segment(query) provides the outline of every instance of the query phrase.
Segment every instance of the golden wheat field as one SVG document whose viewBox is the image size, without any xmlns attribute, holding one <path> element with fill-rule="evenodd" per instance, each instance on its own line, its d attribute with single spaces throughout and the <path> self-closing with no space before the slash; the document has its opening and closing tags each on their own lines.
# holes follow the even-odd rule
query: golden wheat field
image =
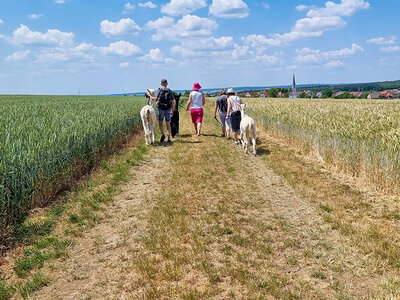
<svg viewBox="0 0 400 300">
<path fill-rule="evenodd" d="M 385 190 L 398 193 L 399 189 L 398 183 L 400 176 L 400 102 L 396 100 L 339 100 L 329 99 L 325 100 L 317 99 L 248 99 L 250 109 L 249 114 L 257 118 L 268 128 L 277 134 L 282 134 L 289 138 L 301 143 L 306 150 L 314 153 L 325 162 L 336 166 L 354 175 L 367 177 L 379 187 Z"/>
</svg>

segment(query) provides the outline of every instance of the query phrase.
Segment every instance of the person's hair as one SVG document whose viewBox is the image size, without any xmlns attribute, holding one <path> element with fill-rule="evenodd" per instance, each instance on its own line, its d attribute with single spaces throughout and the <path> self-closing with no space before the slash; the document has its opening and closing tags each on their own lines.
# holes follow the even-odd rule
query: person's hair
<svg viewBox="0 0 400 300">
<path fill-rule="evenodd" d="M 237 94 L 234 92 L 228 92 L 227 94 L 228 96 L 235 95 Z"/>
<path fill-rule="evenodd" d="M 225 89 L 222 89 L 219 94 L 221 96 L 222 95 L 226 95 L 227 94 Z"/>
</svg>

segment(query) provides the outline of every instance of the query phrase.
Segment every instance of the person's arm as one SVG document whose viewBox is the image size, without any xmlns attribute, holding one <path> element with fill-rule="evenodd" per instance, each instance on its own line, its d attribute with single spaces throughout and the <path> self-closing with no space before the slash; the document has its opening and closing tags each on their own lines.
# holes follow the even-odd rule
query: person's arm
<svg viewBox="0 0 400 300">
<path fill-rule="evenodd" d="M 192 102 L 192 94 L 190 94 L 189 97 L 187 104 L 186 111 L 190 109 L 189 108 Z"/>
<path fill-rule="evenodd" d="M 148 93 L 146 93 L 146 97 L 152 99 L 153 101 L 157 101 L 157 97 L 153 96 L 152 96 Z"/>
<path fill-rule="evenodd" d="M 216 118 L 217 108 L 218 110 L 218 101 L 215 102 L 214 114 L 214 118 Z"/>
<path fill-rule="evenodd" d="M 157 91 L 156 89 L 155 96 L 151 96 L 151 95 L 147 93 L 148 97 L 152 99 L 153 101 L 157 102 L 158 100 L 159 88 Z"/>
<path fill-rule="evenodd" d="M 229 117 L 231 109 L 231 100 L 230 102 L 229 98 L 227 98 L 228 105 L 226 119 L 225 117 L 226 121 Z"/>
<path fill-rule="evenodd" d="M 203 92 L 202 94 L 202 104 L 204 107 L 206 100 Z"/>
<path fill-rule="evenodd" d="M 172 91 L 170 91 L 172 99 L 172 104 L 171 113 L 171 117 L 173 116 L 175 108 L 175 99 L 174 95 Z"/>
<path fill-rule="evenodd" d="M 173 100 L 172 101 L 171 116 L 172 117 L 174 113 L 175 105 L 175 99 Z"/>
</svg>

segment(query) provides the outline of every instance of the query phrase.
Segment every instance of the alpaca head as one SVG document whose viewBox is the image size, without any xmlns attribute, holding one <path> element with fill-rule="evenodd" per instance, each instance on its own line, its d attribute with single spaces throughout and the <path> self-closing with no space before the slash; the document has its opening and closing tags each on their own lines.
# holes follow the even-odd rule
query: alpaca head
<svg viewBox="0 0 400 300">
<path fill-rule="evenodd" d="M 240 110 L 242 114 L 242 115 L 246 115 L 246 112 L 248 104 L 246 103 L 242 104 L 240 104 Z"/>
<path fill-rule="evenodd" d="M 155 97 L 155 93 L 156 89 L 147 89 L 146 96 L 148 99 L 148 105 L 153 106 L 154 104 L 154 102 L 152 98 L 151 98 L 147 96 Z"/>
<path fill-rule="evenodd" d="M 155 96 L 155 93 L 156 89 L 147 89 L 147 94 L 153 97 Z"/>
</svg>

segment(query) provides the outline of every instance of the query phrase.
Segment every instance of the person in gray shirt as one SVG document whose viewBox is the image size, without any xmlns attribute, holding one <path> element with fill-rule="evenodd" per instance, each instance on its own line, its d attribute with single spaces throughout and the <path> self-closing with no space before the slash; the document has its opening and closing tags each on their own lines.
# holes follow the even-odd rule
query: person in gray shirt
<svg viewBox="0 0 400 300">
<path fill-rule="evenodd" d="M 230 139 L 231 127 L 230 122 L 230 118 L 226 119 L 228 105 L 227 100 L 227 94 L 225 89 L 222 89 L 219 94 L 219 95 L 216 99 L 214 111 L 214 117 L 215 119 L 217 115 L 217 111 L 219 111 L 219 115 L 221 124 L 222 133 L 222 137 L 226 137 L 225 136 L 229 139 Z"/>
</svg>

